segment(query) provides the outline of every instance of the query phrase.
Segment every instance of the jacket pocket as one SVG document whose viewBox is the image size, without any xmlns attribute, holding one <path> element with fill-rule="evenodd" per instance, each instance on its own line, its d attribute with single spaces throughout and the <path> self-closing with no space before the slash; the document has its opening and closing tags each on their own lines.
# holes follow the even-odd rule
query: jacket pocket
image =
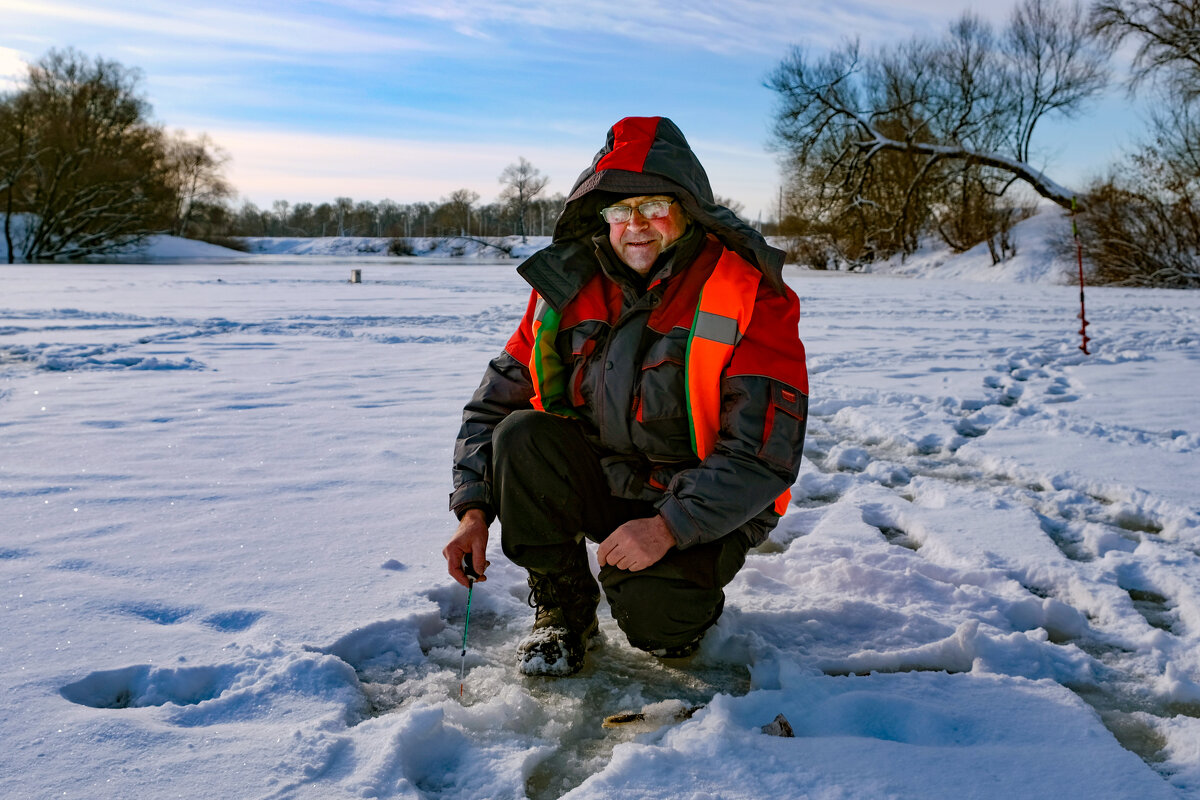
<svg viewBox="0 0 1200 800">
<path fill-rule="evenodd" d="M 772 396 L 765 415 L 762 442 L 758 455 L 762 459 L 789 470 L 798 470 L 801 459 L 806 426 L 807 398 L 803 393 L 783 383 L 772 381 Z"/>
<path fill-rule="evenodd" d="M 675 337 L 668 335 L 659 339 L 646 352 L 635 389 L 632 410 L 635 421 L 642 423 L 686 417 L 687 411 L 683 361 L 686 348 L 686 338 L 681 342 Z"/>
<path fill-rule="evenodd" d="M 686 345 L 686 331 L 681 331 L 683 335 L 678 342 L 664 336 L 647 350 L 636 379 L 632 400 L 630 426 L 631 442 L 638 451 L 654 462 L 676 462 L 692 457 L 691 435 L 688 421 L 683 356 Z"/>
</svg>

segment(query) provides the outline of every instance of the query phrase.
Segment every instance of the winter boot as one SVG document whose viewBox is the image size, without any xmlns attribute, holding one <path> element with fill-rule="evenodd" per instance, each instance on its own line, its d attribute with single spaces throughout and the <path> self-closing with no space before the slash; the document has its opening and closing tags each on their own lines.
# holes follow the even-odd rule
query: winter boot
<svg viewBox="0 0 1200 800">
<path fill-rule="evenodd" d="M 586 650 L 598 633 L 596 610 L 599 598 L 599 589 L 585 561 L 570 570 L 552 576 L 529 572 L 529 604 L 536 609 L 535 620 L 531 633 L 518 645 L 519 668 L 523 674 L 534 676 L 567 676 L 575 673 L 582 667 Z"/>
</svg>

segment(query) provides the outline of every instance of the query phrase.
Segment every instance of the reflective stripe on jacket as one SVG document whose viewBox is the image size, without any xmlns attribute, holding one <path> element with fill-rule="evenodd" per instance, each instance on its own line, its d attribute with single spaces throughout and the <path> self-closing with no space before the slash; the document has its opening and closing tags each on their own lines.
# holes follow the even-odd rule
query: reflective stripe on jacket
<svg viewBox="0 0 1200 800">
<path fill-rule="evenodd" d="M 748 328 L 753 315 L 758 288 L 762 275 L 733 252 L 724 250 L 711 275 L 704 285 L 689 338 L 685 371 L 689 420 L 694 451 L 703 460 L 714 451 L 720 428 L 721 398 L 721 377 L 733 357 L 734 349 Z M 777 498 L 774 505 L 775 514 L 783 516 L 791 497 L 790 488 Z"/>
</svg>

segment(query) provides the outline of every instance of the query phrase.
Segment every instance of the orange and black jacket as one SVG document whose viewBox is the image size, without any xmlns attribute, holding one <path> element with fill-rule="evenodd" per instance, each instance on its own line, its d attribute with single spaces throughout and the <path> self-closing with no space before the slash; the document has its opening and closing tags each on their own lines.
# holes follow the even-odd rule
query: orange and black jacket
<svg viewBox="0 0 1200 800">
<path fill-rule="evenodd" d="M 614 495 L 653 501 L 682 549 L 741 530 L 753 545 L 762 542 L 778 520 L 776 501 L 796 481 L 803 446 L 808 390 L 803 346 L 798 337 L 799 300 L 781 279 L 782 255 L 725 208 L 715 205 L 702 168 L 675 125 L 663 118 L 629 118 L 615 125 L 604 148 L 578 181 L 557 224 L 553 244 L 526 260 L 519 271 L 534 288 L 523 318 L 501 354 L 491 361 L 480 385 L 466 407 L 456 449 L 451 507 L 459 516 L 470 507 L 482 508 L 492 517 L 490 470 L 492 430 L 506 414 L 541 403 L 533 373 L 539 310 L 554 308 L 559 324 L 548 346 L 561 369 L 560 394 L 553 412 L 578 418 L 600 458 Z M 722 256 L 763 274 L 753 298 L 753 313 L 719 378 L 721 408 L 714 444 L 702 460 L 696 452 L 685 371 L 700 295 Z M 662 193 L 675 195 L 693 223 L 643 281 L 621 264 L 611 249 L 597 209 L 617 198 Z"/>
</svg>

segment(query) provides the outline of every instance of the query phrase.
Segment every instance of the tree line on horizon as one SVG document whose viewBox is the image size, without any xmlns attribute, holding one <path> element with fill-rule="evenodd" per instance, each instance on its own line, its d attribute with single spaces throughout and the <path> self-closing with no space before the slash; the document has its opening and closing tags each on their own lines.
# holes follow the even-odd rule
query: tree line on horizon
<svg viewBox="0 0 1200 800">
<path fill-rule="evenodd" d="M 773 131 L 785 182 L 776 218 L 760 226 L 764 233 L 786 237 L 792 260 L 819 269 L 855 269 L 877 260 L 912 254 L 930 236 L 961 252 L 986 241 L 995 264 L 1016 252 L 1009 231 L 1031 212 L 1034 195 L 1077 211 L 1079 239 L 1099 282 L 1200 288 L 1200 40 L 1200 0 L 1097 0 L 1086 12 L 1077 0 L 1019 0 L 1006 24 L 999 29 L 968 11 L 942 31 L 868 49 L 853 40 L 825 51 L 794 47 L 766 81 L 778 98 Z M 479 205 L 479 194 L 464 187 L 435 202 L 355 201 L 347 196 L 320 203 L 276 201 L 266 210 L 247 202 L 234 207 L 235 192 L 222 174 L 229 157 L 209 137 L 167 132 L 149 121 L 150 106 L 138 91 L 139 72 L 71 50 L 53 50 L 32 66 L 22 88 L 0 96 L 0 204 L 8 257 L 31 261 L 76 258 L 101 253 L 156 231 L 232 244 L 244 236 L 381 236 L 394 238 L 401 254 L 409 237 L 549 235 L 564 201 L 562 194 L 546 195 L 547 179 L 523 157 L 503 170 L 498 200 Z M 1078 116 L 1110 83 L 1110 54 L 1126 42 L 1136 47 L 1129 89 L 1147 90 L 1157 99 L 1147 121 L 1147 138 L 1081 192 L 1065 188 L 1036 165 L 1035 131 L 1045 118 Z M 741 204 L 718 198 L 740 214 Z M 1076 243 L 1064 236 L 1063 251 Z"/>
<path fill-rule="evenodd" d="M 504 187 L 496 201 L 479 205 L 479 194 L 464 187 L 435 202 L 398 203 L 387 198 L 379 202 L 342 197 L 322 203 L 274 201 L 268 210 L 246 201 L 237 210 L 220 203 L 200 203 L 194 211 L 198 223 L 192 230 L 210 242 L 239 237 L 305 237 L 352 236 L 399 238 L 424 237 L 469 237 L 550 236 L 567 198 L 561 193 L 543 194 L 548 180 L 523 156 L 503 170 L 499 180 Z M 717 202 L 742 215 L 745 206 L 731 198 L 718 197 Z"/>
<path fill-rule="evenodd" d="M 222 204 L 207 204 L 196 211 L 202 222 L 199 232 L 206 240 L 239 237 L 307 237 L 354 236 L 395 238 L 463 236 L 467 237 L 550 236 L 565 199 L 562 194 L 544 195 L 540 189 L 532 193 L 528 183 L 520 196 L 507 197 L 504 191 L 493 203 L 479 204 L 479 194 L 466 188 L 456 190 L 435 202 L 398 203 L 387 198 L 378 202 L 342 197 L 319 203 L 275 200 L 267 210 L 247 201 L 235 208 Z M 528 175 L 544 181 L 538 170 L 522 158 L 509 168 L 525 165 Z"/>
</svg>

